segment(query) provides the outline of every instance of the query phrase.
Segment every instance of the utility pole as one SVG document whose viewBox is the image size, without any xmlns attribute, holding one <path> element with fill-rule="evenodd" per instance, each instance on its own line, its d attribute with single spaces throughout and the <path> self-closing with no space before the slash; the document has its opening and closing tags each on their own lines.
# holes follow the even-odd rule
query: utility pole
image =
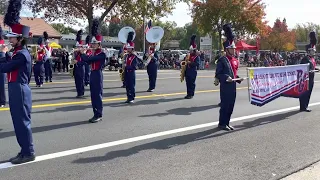
<svg viewBox="0 0 320 180">
<path fill-rule="evenodd" d="M 143 32 L 142 30 L 143 34 L 143 53 L 145 53 L 145 48 L 146 50 L 145 46 L 146 46 L 145 40 L 146 42 L 146 35 L 145 31 L 146 25 L 146 16 L 144 13 L 143 22 Z"/>
</svg>

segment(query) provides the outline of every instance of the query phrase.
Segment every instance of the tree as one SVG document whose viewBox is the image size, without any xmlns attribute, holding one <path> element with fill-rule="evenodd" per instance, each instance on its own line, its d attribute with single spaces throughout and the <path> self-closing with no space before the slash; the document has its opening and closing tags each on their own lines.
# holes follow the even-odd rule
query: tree
<svg viewBox="0 0 320 180">
<path fill-rule="evenodd" d="M 198 28 L 197 30 L 195 23 L 194 25 L 194 23 L 189 23 L 185 25 L 184 28 L 186 32 L 183 38 L 181 39 L 180 40 L 180 48 L 183 49 L 189 49 L 190 45 L 190 39 L 193 34 L 195 34 L 197 36 L 196 39 L 197 46 L 200 47 L 200 38 L 202 35 Z"/>
<path fill-rule="evenodd" d="M 165 14 L 169 13 L 173 10 L 174 6 L 177 2 L 187 1 L 189 0 L 134 0 L 130 1 L 126 0 L 26 0 L 25 3 L 32 11 L 35 14 L 39 14 L 45 10 L 45 19 L 49 21 L 60 19 L 70 24 L 76 23 L 78 19 L 87 20 L 90 27 L 94 18 L 94 11 L 98 10 L 102 10 L 102 14 L 98 17 L 100 22 L 112 20 L 114 18 L 118 19 L 123 18 L 130 17 L 136 21 L 141 21 L 145 15 L 146 16 L 153 19 L 157 16 L 162 16 Z M 92 28 L 88 28 L 90 33 L 91 29 Z"/>
<path fill-rule="evenodd" d="M 266 36 L 261 39 L 261 44 L 263 49 L 270 49 L 276 51 L 291 51 L 295 49 L 295 45 L 294 47 L 296 41 L 295 32 L 293 31 L 289 31 L 287 27 L 286 20 L 285 18 L 282 22 L 280 19 L 276 19 L 276 20 L 273 27 L 272 26 L 272 31 Z"/>
<path fill-rule="evenodd" d="M 0 0 L 0 14 L 3 15 L 6 13 L 8 5 L 8 1 L 6 0 Z"/>
<path fill-rule="evenodd" d="M 320 26 L 313 23 L 309 23 L 311 22 L 304 24 L 297 24 L 294 29 L 296 36 L 298 42 L 308 42 L 309 40 L 309 33 L 312 31 L 320 32 Z"/>
<path fill-rule="evenodd" d="M 225 1 L 217 0 L 208 0 L 205 2 L 194 2 L 192 10 L 193 21 L 196 23 L 203 32 L 215 36 L 215 33 L 218 32 L 218 38 L 221 43 L 222 29 L 223 25 L 227 23 L 231 23 L 238 37 L 244 35 L 257 34 L 261 31 L 260 28 L 267 23 L 263 21 L 265 14 L 265 4 L 259 0 L 229 0 Z M 218 43 L 220 47 L 219 48 L 220 51 L 221 49 L 220 43 Z"/>
<path fill-rule="evenodd" d="M 293 30 L 295 32 L 296 40 L 297 42 L 304 43 L 309 43 L 309 34 L 311 31 L 315 31 L 318 35 L 317 36 L 318 42 L 320 38 L 319 34 L 320 30 L 320 25 L 319 25 L 312 23 L 308 22 L 310 23 L 301 24 L 297 24 Z M 316 47 L 318 52 L 319 50 L 320 52 L 320 46 L 318 43 Z"/>
<path fill-rule="evenodd" d="M 70 27 L 66 27 L 64 24 L 60 23 L 53 23 L 51 24 L 50 24 L 54 29 L 62 34 L 76 33 L 78 32 Z"/>
</svg>

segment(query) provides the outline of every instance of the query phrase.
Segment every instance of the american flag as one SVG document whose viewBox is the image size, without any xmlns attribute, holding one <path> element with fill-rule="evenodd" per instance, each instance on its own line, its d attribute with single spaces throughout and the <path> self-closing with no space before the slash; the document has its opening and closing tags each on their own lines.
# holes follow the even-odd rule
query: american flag
<svg viewBox="0 0 320 180">
<path fill-rule="evenodd" d="M 152 23 L 150 19 L 146 27 L 145 32 L 146 34 L 152 26 Z"/>
</svg>

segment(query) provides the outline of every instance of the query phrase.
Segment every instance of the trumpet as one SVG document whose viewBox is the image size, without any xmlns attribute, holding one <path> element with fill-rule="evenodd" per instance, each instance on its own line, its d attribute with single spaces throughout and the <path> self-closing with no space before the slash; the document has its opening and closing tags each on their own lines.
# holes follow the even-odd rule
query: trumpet
<svg viewBox="0 0 320 180">
<path fill-rule="evenodd" d="M 187 64 L 189 61 L 190 57 L 190 53 L 189 53 L 186 58 L 184 62 L 183 60 L 180 64 L 181 65 L 180 80 L 182 82 L 183 82 L 185 78 L 185 73 L 187 65 Z"/>
</svg>

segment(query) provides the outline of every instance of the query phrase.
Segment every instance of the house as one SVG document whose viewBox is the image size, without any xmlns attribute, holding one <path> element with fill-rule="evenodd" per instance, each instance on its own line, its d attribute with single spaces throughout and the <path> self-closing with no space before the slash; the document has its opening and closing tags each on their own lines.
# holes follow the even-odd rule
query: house
<svg viewBox="0 0 320 180">
<path fill-rule="evenodd" d="M 29 41 L 28 43 L 31 44 L 37 44 L 37 42 L 38 38 L 43 36 L 43 33 L 45 30 L 48 34 L 50 39 L 50 41 L 54 41 L 58 43 L 60 38 L 62 37 L 60 33 L 57 31 L 49 24 L 44 20 L 40 18 L 25 17 L 21 17 L 20 23 L 22 24 L 30 27 L 30 32 L 31 32 L 33 36 Z M 2 26 L 3 31 L 5 32 L 9 31 L 9 27 L 7 26 Z M 0 22 L 3 22 L 4 15 L 0 15 Z"/>
<path fill-rule="evenodd" d="M 37 44 L 38 39 L 39 37 L 43 37 L 43 32 L 45 31 L 48 33 L 50 42 L 55 42 L 68 50 L 71 50 L 74 46 L 75 44 L 76 34 L 61 34 L 56 30 L 42 18 L 25 17 L 21 17 L 20 23 L 22 24 L 30 27 L 30 32 L 32 33 L 33 37 L 29 40 L 28 44 Z M 118 49 L 124 45 L 118 40 L 118 37 L 114 37 L 104 36 L 103 38 L 104 40 L 102 44 L 103 47 L 113 48 Z M 3 32 L 5 33 L 9 31 L 9 27 L 7 26 L 2 26 Z M 0 22 L 3 22 L 4 15 L 0 15 Z M 84 42 L 87 35 L 83 35 L 82 39 Z M 6 43 L 8 43 L 8 39 L 5 39 Z"/>
</svg>

